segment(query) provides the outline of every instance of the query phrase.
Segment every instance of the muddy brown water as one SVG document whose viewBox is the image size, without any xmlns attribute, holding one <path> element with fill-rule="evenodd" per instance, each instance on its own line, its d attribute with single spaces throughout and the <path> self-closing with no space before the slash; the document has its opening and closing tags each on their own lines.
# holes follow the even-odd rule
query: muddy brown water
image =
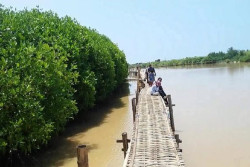
<svg viewBox="0 0 250 167">
<path fill-rule="evenodd" d="M 187 167 L 250 167 L 250 161 L 250 99 L 250 64 L 232 64 L 230 65 L 221 65 L 203 66 L 183 68 L 166 68 L 156 69 L 157 77 L 161 76 L 164 79 L 162 84 L 167 94 L 171 94 L 173 103 L 177 105 L 174 108 L 174 115 L 176 131 L 180 136 L 183 142 L 179 145 L 183 150 L 183 156 Z M 120 167 L 123 163 L 123 154 L 121 151 L 122 146 L 115 141 L 121 138 L 121 132 L 128 132 L 128 138 L 131 138 L 132 128 L 132 123 L 131 98 L 135 97 L 136 82 L 129 82 L 129 85 L 116 97 L 108 102 L 104 107 L 99 107 L 95 112 L 91 113 L 85 121 L 76 123 L 67 129 L 58 139 L 56 143 L 44 154 L 40 156 L 40 164 L 43 166 L 58 166 L 73 167 L 77 166 L 75 148 L 78 144 L 86 144 L 89 149 L 89 167 Z"/>
<path fill-rule="evenodd" d="M 78 121 L 66 129 L 62 136 L 58 137 L 57 141 L 43 154 L 39 158 L 39 162 L 38 166 L 55 167 L 53 166 L 77 167 L 76 150 L 76 145 L 86 144 L 88 148 L 89 166 L 92 167 L 117 167 L 122 166 L 124 158 L 123 159 L 122 144 L 120 143 L 116 143 L 116 140 L 122 138 L 121 134 L 124 132 L 128 132 L 128 138 L 130 138 L 133 124 L 132 115 L 131 104 L 129 103 L 134 96 L 135 98 L 136 83 L 134 80 L 126 85 L 111 99 L 104 105 L 97 108 L 86 117 L 82 122 L 78 120 Z"/>
<path fill-rule="evenodd" d="M 175 124 L 176 130 L 183 142 L 180 146 L 183 150 L 184 159 L 187 167 L 250 167 L 250 79 L 250 64 L 232 64 L 230 65 L 217 65 L 170 69 L 157 69 L 157 76 L 162 76 L 163 80 L 163 86 L 167 94 L 171 94 L 173 103 L 176 104 L 174 111 Z"/>
</svg>

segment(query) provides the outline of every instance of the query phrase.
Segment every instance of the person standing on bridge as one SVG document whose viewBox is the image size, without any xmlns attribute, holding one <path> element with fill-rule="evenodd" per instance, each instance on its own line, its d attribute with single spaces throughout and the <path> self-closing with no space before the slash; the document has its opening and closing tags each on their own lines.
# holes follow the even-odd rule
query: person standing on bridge
<svg viewBox="0 0 250 167">
<path fill-rule="evenodd" d="M 151 66 L 153 65 L 149 64 L 149 68 L 147 69 L 148 75 L 148 80 L 149 86 L 152 86 L 154 81 L 155 81 L 155 78 L 156 74 L 155 69 Z"/>
</svg>

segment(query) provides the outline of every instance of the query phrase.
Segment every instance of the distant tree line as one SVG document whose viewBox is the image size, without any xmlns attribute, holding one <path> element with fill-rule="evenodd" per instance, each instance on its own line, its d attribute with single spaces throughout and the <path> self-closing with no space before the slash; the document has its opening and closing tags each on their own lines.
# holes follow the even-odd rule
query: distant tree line
<svg viewBox="0 0 250 167">
<path fill-rule="evenodd" d="M 67 16 L 62 18 L 50 11 L 44 11 L 37 9 L 18 11 L 4 8 L 0 3 L 0 159 L 17 155 L 28 154 L 44 145 L 55 135 L 62 131 L 67 121 L 71 119 L 79 112 L 84 112 L 92 107 L 97 103 L 107 98 L 118 86 L 124 82 L 128 72 L 128 65 L 126 61 L 125 54 L 107 37 L 98 33 L 97 31 L 80 25 L 77 21 Z"/>
<path fill-rule="evenodd" d="M 192 65 L 207 64 L 211 64 L 225 62 L 227 63 L 232 62 L 250 62 L 250 51 L 248 50 L 236 50 L 231 47 L 227 50 L 227 52 L 226 53 L 222 52 L 213 52 L 204 57 L 188 57 L 181 59 L 177 59 L 162 61 L 157 61 L 150 63 L 155 67 L 159 67 L 178 66 Z M 147 67 L 149 63 L 141 63 L 142 68 L 143 67 Z M 138 65 L 136 64 L 131 64 L 132 67 Z"/>
</svg>

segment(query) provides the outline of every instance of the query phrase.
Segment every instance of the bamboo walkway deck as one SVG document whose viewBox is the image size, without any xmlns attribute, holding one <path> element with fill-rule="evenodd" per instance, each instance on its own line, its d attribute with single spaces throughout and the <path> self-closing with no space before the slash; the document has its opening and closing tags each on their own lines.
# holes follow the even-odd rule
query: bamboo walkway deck
<svg viewBox="0 0 250 167">
<path fill-rule="evenodd" d="M 141 90 L 138 99 L 138 103 L 136 107 L 136 118 L 134 123 L 133 136 L 131 140 L 127 154 L 125 159 L 123 167 L 184 167 L 185 165 L 182 157 L 182 153 L 179 151 L 174 134 L 171 128 L 168 109 L 165 105 L 163 99 L 159 96 L 151 96 L 149 87 L 146 87 Z"/>
</svg>

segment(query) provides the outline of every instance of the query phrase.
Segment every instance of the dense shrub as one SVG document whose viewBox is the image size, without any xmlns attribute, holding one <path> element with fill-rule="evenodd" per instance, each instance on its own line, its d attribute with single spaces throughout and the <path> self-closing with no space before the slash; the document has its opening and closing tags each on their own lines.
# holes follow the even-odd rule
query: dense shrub
<svg viewBox="0 0 250 167">
<path fill-rule="evenodd" d="M 47 142 L 53 132 L 59 131 L 76 110 L 75 103 L 72 99 L 74 91 L 71 86 L 76 75 L 65 68 L 66 57 L 57 55 L 47 44 L 44 44 L 35 48 L 31 46 L 18 49 L 17 53 L 11 56 L 5 53 L 12 54 L 4 49 L 0 50 L 1 59 L 0 64 L 1 68 L 0 75 L 0 123 L 1 131 L 0 135 L 1 139 L 1 151 L 8 150 L 8 151 L 21 150 L 25 152 L 30 152 L 32 148 L 39 148 L 39 145 Z"/>
<path fill-rule="evenodd" d="M 250 51 L 246 51 L 245 53 L 244 51 L 244 55 L 243 53 L 241 57 L 240 56 L 240 61 L 243 62 L 250 62 Z"/>
<path fill-rule="evenodd" d="M 100 101 L 106 98 L 114 89 L 115 88 L 122 83 L 127 76 L 128 67 L 127 64 L 124 53 L 118 49 L 118 47 L 111 42 L 110 39 L 103 35 L 99 35 L 96 31 L 97 30 L 90 29 L 86 29 L 85 34 L 85 38 L 87 41 L 86 50 L 86 54 L 89 55 L 89 59 L 88 64 L 90 65 L 90 69 L 95 72 L 96 80 L 97 84 L 96 89 L 96 98 L 99 102 Z"/>
<path fill-rule="evenodd" d="M 110 54 L 103 36 L 98 34 L 95 30 L 90 30 L 86 29 L 85 33 L 85 37 L 87 41 L 86 49 L 85 53 L 89 55 L 89 59 L 88 62 L 90 66 L 91 71 L 94 71 L 95 73 L 97 85 L 96 86 L 96 99 L 99 101 L 105 99 L 105 97 L 111 93 L 115 87 L 116 82 L 115 80 L 115 76 L 114 63 L 112 60 L 111 54 Z"/>
<path fill-rule="evenodd" d="M 104 35 L 100 35 L 97 31 L 84 27 L 69 17 L 60 18 L 51 11 L 44 12 L 39 9 L 16 11 L 5 9 L 0 6 L 0 151 L 1 155 L 12 152 L 30 153 L 33 149 L 38 149 L 42 144 L 46 144 L 53 134 L 55 134 L 62 130 L 67 121 L 73 117 L 78 110 L 84 111 L 94 106 L 96 100 L 99 101 L 103 100 L 110 95 L 113 90 L 123 82 L 127 75 L 127 64 L 124 53 Z"/>
<path fill-rule="evenodd" d="M 53 39 L 52 35 L 48 35 L 48 26 L 41 24 L 49 22 L 51 24 L 56 17 L 48 17 L 54 15 L 50 12 L 42 14 L 39 10 L 16 12 L 6 9 L 1 11 L 1 23 L 0 27 L 1 31 L 0 55 L 1 59 L 0 64 L 0 117 L 1 122 L 0 145 L 2 154 L 6 151 L 11 152 L 18 151 L 27 153 L 45 143 L 50 139 L 51 135 L 61 130 L 67 121 L 77 110 L 73 96 L 75 91 L 72 86 L 77 79 L 77 72 L 73 71 L 75 67 L 66 68 L 67 66 L 68 57 L 66 52 L 60 52 L 60 48 L 55 44 L 53 44 Z"/>
</svg>

